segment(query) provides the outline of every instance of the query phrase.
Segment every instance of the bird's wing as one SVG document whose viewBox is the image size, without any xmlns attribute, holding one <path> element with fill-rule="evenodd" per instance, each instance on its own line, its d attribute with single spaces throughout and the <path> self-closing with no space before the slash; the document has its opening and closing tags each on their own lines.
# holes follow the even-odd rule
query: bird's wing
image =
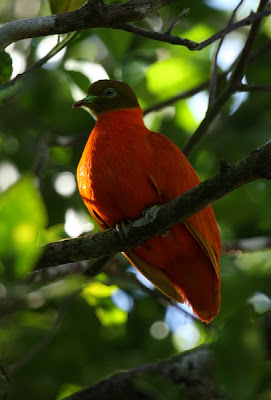
<svg viewBox="0 0 271 400">
<path fill-rule="evenodd" d="M 153 157 L 152 169 L 149 177 L 152 183 L 160 197 L 162 203 L 169 201 L 187 191 L 201 182 L 194 169 L 178 147 L 165 136 L 155 132 L 150 132 L 148 137 L 152 151 Z M 219 271 L 218 260 L 221 254 L 221 242 L 220 235 L 218 230 L 214 213 L 211 206 L 208 206 L 201 211 L 187 219 L 184 224 L 189 231 L 198 242 L 211 261 L 215 270 L 217 277 L 219 277 Z"/>
</svg>

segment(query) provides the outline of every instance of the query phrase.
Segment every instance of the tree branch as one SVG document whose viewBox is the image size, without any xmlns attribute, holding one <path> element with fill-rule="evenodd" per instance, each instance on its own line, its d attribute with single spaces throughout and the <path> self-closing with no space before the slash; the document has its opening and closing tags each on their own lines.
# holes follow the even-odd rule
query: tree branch
<svg viewBox="0 0 271 400">
<path fill-rule="evenodd" d="M 4 50 L 9 44 L 22 39 L 59 34 L 67 33 L 84 29 L 98 27 L 115 27 L 123 25 L 129 22 L 142 19 L 148 15 L 172 3 L 177 0 L 131 0 L 125 3 L 121 3 L 114 5 L 107 5 L 98 0 L 88 0 L 81 8 L 72 12 L 54 15 L 17 20 L 7 23 L 0 28 L 0 51 Z"/>
<path fill-rule="evenodd" d="M 196 50 L 199 45 L 199 43 L 193 41 L 186 38 L 181 38 L 176 36 L 172 36 L 172 35 L 166 32 L 166 33 L 152 31 L 142 27 L 136 25 L 130 24 L 126 24 L 115 28 L 122 30 L 130 32 L 139 36 L 145 37 L 154 40 L 164 42 L 175 45 L 183 46 L 188 48 L 190 50 Z"/>
<path fill-rule="evenodd" d="M 254 85 L 240 84 L 236 89 L 235 91 L 242 92 L 251 92 L 260 91 L 267 92 L 271 91 L 271 86 L 267 85 Z"/>
<path fill-rule="evenodd" d="M 159 207 L 157 213 L 152 221 L 147 221 L 143 217 L 127 226 L 127 237 L 123 238 L 116 229 L 110 229 L 96 234 L 50 243 L 43 246 L 44 250 L 42 255 L 37 265 L 37 269 L 46 268 L 51 266 L 89 259 L 102 257 L 110 255 L 136 247 L 147 240 L 161 233 L 197 212 L 201 210 L 209 204 L 219 199 L 234 190 L 248 183 L 260 178 L 271 179 L 271 139 L 266 144 L 250 153 L 247 157 L 231 165 L 223 165 L 219 173 L 175 199 Z"/>
<path fill-rule="evenodd" d="M 212 67 L 212 71 L 210 84 L 209 91 L 209 99 L 208 108 L 211 108 L 215 102 L 216 96 L 216 92 L 218 76 L 217 74 L 218 68 L 217 62 L 219 53 L 225 38 L 226 34 L 221 38 L 213 59 Z M 238 4 L 232 13 L 227 25 L 226 28 L 232 25 L 233 21 L 235 17 L 236 13 L 242 4 L 244 0 L 240 0 Z"/>
<path fill-rule="evenodd" d="M 138 367 L 109 377 L 91 387 L 86 388 L 69 396 L 66 400 L 100 400 L 129 398 L 131 400 L 150 400 L 154 398 L 152 394 L 141 388 L 140 381 L 141 376 L 146 381 L 148 377 L 155 376 L 160 379 L 177 388 L 181 398 L 185 397 L 187 400 L 198 399 L 225 399 L 229 396 L 211 380 L 215 365 L 213 352 L 211 347 L 201 346 L 197 348 L 186 352 L 170 359 L 161 361 Z"/>
</svg>

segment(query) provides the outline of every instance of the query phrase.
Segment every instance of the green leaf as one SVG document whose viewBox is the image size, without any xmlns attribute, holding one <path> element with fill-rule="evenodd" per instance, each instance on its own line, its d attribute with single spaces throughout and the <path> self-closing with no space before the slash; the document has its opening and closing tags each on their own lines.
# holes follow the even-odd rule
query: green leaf
<svg viewBox="0 0 271 400">
<path fill-rule="evenodd" d="M 3 84 L 9 80 L 11 76 L 12 72 L 12 59 L 11 57 L 7 52 L 3 51 L 0 54 L 0 84 Z"/>
<path fill-rule="evenodd" d="M 7 275 L 13 277 L 23 277 L 34 265 L 39 255 L 40 251 L 37 245 L 38 237 L 40 229 L 44 227 L 46 223 L 46 213 L 45 208 L 35 184 L 33 177 L 28 176 L 23 178 L 11 187 L 0 196 L 0 259 L 3 264 Z"/>
</svg>

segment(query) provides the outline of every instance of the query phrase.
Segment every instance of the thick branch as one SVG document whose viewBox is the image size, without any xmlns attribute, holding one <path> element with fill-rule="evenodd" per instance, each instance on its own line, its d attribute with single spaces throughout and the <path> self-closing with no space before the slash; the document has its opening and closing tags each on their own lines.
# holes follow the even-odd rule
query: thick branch
<svg viewBox="0 0 271 400">
<path fill-rule="evenodd" d="M 129 2 L 112 5 L 105 5 L 101 0 L 88 0 L 81 8 L 72 12 L 55 15 L 18 20 L 7 23 L 0 28 L 0 52 L 10 44 L 16 41 L 27 38 L 31 38 L 56 34 L 61 34 L 84 29 L 98 27 L 115 27 L 120 26 L 132 21 L 139 20 L 167 5 L 172 3 L 177 0 L 130 0 Z"/>
<path fill-rule="evenodd" d="M 136 247 L 147 240 L 157 235 L 162 233 L 179 222 L 201 210 L 209 204 L 219 199 L 234 190 L 252 181 L 262 178 L 271 179 L 271 140 L 264 145 L 251 153 L 245 158 L 231 165 L 227 165 L 223 164 L 219 173 L 175 199 L 165 204 L 159 208 L 154 219 L 148 222 L 143 217 L 127 227 L 127 237 L 123 238 L 116 229 L 110 229 L 104 232 L 73 239 L 68 239 L 57 242 L 50 243 L 44 246 L 44 251 L 42 256 L 37 265 L 37 269 L 39 269 L 61 264 L 93 258 L 97 258 L 123 251 Z"/>
<path fill-rule="evenodd" d="M 180 398 L 193 399 L 197 398 L 200 399 L 225 399 L 228 397 L 224 391 L 216 386 L 210 377 L 214 371 L 214 356 L 212 350 L 206 346 L 202 346 L 198 348 L 177 356 L 171 359 L 166 360 L 138 367 L 134 369 L 111 376 L 91 387 L 86 388 L 70 396 L 65 400 L 92 400 L 119 399 L 128 398 L 131 400 L 149 400 L 153 399 L 153 395 L 137 384 L 142 376 L 145 380 L 152 376 L 160 377 L 165 382 L 167 381 L 169 385 L 173 385 L 179 390 Z"/>
</svg>

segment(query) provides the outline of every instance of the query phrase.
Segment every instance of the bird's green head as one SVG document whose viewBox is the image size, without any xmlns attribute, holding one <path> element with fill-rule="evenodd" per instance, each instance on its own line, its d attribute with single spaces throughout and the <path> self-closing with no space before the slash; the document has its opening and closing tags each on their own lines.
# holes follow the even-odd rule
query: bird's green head
<svg viewBox="0 0 271 400">
<path fill-rule="evenodd" d="M 87 107 L 96 118 L 105 113 L 109 111 L 119 110 L 126 109 L 137 108 L 139 105 L 137 98 L 135 94 L 129 85 L 123 82 L 112 80 L 101 80 L 94 83 L 88 88 L 87 95 L 84 99 L 78 101 L 73 104 L 73 109 L 82 106 Z"/>
</svg>

